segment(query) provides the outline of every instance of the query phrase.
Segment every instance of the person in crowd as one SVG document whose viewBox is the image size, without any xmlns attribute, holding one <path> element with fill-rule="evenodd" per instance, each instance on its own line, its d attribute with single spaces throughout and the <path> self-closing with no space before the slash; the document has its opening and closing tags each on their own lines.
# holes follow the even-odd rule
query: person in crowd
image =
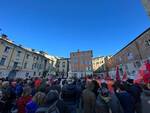
<svg viewBox="0 0 150 113">
<path fill-rule="evenodd" d="M 83 108 L 83 113 L 95 113 L 95 108 L 96 100 L 96 96 L 93 91 L 94 89 L 94 83 L 90 81 L 89 80 L 86 84 L 86 89 L 82 92 L 82 96 Z"/>
<path fill-rule="evenodd" d="M 0 113 L 9 113 L 11 109 L 13 106 L 14 100 L 15 102 L 16 97 L 15 93 L 10 83 L 8 82 L 10 81 L 4 81 L 2 84 L 2 93 L 1 104 L 2 112 Z"/>
<path fill-rule="evenodd" d="M 134 99 L 135 109 L 136 113 L 142 113 L 142 109 L 141 98 L 142 88 L 137 84 L 133 84 L 133 80 L 132 79 L 128 79 L 127 81 L 128 87 L 127 91 L 132 95 Z"/>
<path fill-rule="evenodd" d="M 47 84 L 46 83 L 46 79 L 42 79 L 41 82 L 41 84 L 39 86 L 38 91 L 43 92 L 45 92 L 45 89 Z"/>
<path fill-rule="evenodd" d="M 101 87 L 99 91 L 99 94 L 96 100 L 96 108 L 95 106 L 96 110 L 96 113 L 109 113 L 110 109 L 109 104 L 108 104 L 111 98 L 108 90 L 106 87 Z"/>
<path fill-rule="evenodd" d="M 27 86 L 23 88 L 23 92 L 21 97 L 17 100 L 17 103 L 18 113 L 26 113 L 25 109 L 26 105 L 29 101 L 31 101 L 32 98 L 31 93 L 31 88 L 28 86 Z"/>
<path fill-rule="evenodd" d="M 46 101 L 46 97 L 45 93 L 39 92 L 35 94 L 31 101 L 27 103 L 26 108 L 26 113 L 36 113 L 36 111 L 39 107 L 44 106 Z"/>
<path fill-rule="evenodd" d="M 93 91 L 96 97 L 98 96 L 98 90 L 100 87 L 97 81 L 95 80 L 92 81 L 94 85 L 94 87 Z"/>
<path fill-rule="evenodd" d="M 67 84 L 65 84 L 62 88 L 61 97 L 64 102 L 65 103 L 67 107 L 70 112 L 71 113 L 76 113 L 76 107 L 78 103 L 76 102 L 79 102 L 80 96 L 79 98 L 80 94 L 80 93 L 76 85 L 75 81 L 73 77 L 69 77 L 67 80 Z"/>
<path fill-rule="evenodd" d="M 150 111 L 150 83 L 148 83 L 143 86 L 144 87 L 142 95 L 142 106 L 143 104 L 142 108 L 142 112 L 145 113 L 149 113 Z"/>
<path fill-rule="evenodd" d="M 59 81 L 57 80 L 56 80 L 51 84 L 52 85 L 48 87 L 47 92 L 47 93 L 51 90 L 57 90 L 60 96 L 61 90 L 61 86 Z"/>
<path fill-rule="evenodd" d="M 134 108 L 134 99 L 131 95 L 131 94 L 128 93 L 125 88 L 125 85 L 121 82 L 119 85 L 118 89 L 117 90 L 117 96 L 123 109 L 124 113 L 135 113 Z"/>
<path fill-rule="evenodd" d="M 101 86 L 101 88 L 99 90 L 99 94 L 96 101 L 96 113 L 110 113 L 111 110 L 111 113 L 123 113 L 123 111 L 122 111 L 120 103 L 115 93 L 110 93 L 110 91 L 108 89 L 108 85 L 106 83 L 102 83 Z"/>
<path fill-rule="evenodd" d="M 43 106 L 39 107 L 36 111 L 36 113 L 54 113 L 52 112 L 61 113 L 71 113 L 69 112 L 68 112 L 67 108 L 63 102 L 63 101 L 59 99 L 59 95 L 57 91 L 56 90 L 53 90 L 49 91 L 49 92 L 46 97 L 46 104 Z"/>
<path fill-rule="evenodd" d="M 15 91 L 17 98 L 21 97 L 23 90 L 23 84 L 21 80 L 19 81 L 18 79 L 18 82 L 17 82 Z"/>
</svg>

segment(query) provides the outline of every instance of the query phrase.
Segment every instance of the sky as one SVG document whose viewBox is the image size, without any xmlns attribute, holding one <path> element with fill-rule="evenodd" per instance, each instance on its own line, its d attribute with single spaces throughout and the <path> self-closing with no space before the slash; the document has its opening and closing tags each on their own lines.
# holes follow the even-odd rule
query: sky
<svg viewBox="0 0 150 113">
<path fill-rule="evenodd" d="M 99 56 L 108 55 L 112 55 L 114 54 L 147 29 L 150 25 L 150 17 L 148 17 L 146 12 L 140 0 L 0 0 L 0 28 L 2 29 L 1 33 L 4 33 L 8 35 L 9 39 L 14 41 L 15 43 L 20 44 L 26 47 L 44 51 L 48 52 L 49 54 L 64 57 L 69 57 L 70 52 L 80 50 L 93 50 L 94 57 Z"/>
</svg>

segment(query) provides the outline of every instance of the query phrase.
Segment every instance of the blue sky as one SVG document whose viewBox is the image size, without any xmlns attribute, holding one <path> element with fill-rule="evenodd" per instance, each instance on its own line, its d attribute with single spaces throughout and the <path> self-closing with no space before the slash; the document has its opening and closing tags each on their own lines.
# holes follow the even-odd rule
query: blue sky
<svg viewBox="0 0 150 113">
<path fill-rule="evenodd" d="M 3 33 L 7 34 L 11 40 L 15 41 L 17 44 L 21 44 L 27 47 L 34 48 L 38 50 L 42 50 L 47 52 L 50 54 L 59 56 L 68 57 L 71 51 L 75 51 L 78 49 L 83 50 L 92 49 L 94 52 L 94 56 L 97 56 L 114 54 L 135 38 L 141 33 L 147 29 L 150 25 L 150 19 L 147 15 L 140 1 L 142 0 L 0 0 L 0 27 Z"/>
</svg>

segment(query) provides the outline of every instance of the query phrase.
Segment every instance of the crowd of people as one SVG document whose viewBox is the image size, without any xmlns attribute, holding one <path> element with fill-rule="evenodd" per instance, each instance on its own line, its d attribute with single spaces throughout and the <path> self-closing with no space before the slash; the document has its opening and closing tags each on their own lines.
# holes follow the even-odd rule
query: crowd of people
<svg viewBox="0 0 150 113">
<path fill-rule="evenodd" d="M 145 88 L 149 93 L 150 89 L 149 85 L 144 87 L 139 84 L 134 84 L 132 79 L 130 79 L 125 82 L 121 81 L 113 81 L 113 86 L 109 87 L 106 81 L 98 82 L 100 78 L 95 79 L 91 77 L 87 78 L 78 78 L 71 76 L 66 79 L 59 78 L 55 79 L 37 78 L 39 77 L 27 79 L 16 79 L 10 80 L 2 78 L 0 80 L 0 113 L 142 113 L 142 107 L 141 96 L 143 88 Z"/>
</svg>

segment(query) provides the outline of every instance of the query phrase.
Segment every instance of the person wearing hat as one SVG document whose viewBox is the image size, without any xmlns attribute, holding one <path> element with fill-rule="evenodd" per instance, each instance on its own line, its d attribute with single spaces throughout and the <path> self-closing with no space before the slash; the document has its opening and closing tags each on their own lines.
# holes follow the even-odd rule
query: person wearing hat
<svg viewBox="0 0 150 113">
<path fill-rule="evenodd" d="M 68 110 L 64 103 L 59 97 L 59 95 L 57 91 L 56 90 L 53 90 L 49 91 L 49 92 L 46 97 L 46 104 L 43 106 L 39 107 L 36 111 L 36 113 L 51 113 L 55 111 L 58 113 L 71 113 L 69 112 L 68 111 Z"/>
<path fill-rule="evenodd" d="M 77 103 L 79 99 L 79 94 L 80 94 L 78 89 L 76 85 L 75 79 L 73 77 L 69 77 L 67 80 L 67 84 L 65 84 L 62 88 L 62 94 L 61 95 L 62 99 L 66 105 L 70 113 L 76 113 L 76 109 Z"/>
</svg>

